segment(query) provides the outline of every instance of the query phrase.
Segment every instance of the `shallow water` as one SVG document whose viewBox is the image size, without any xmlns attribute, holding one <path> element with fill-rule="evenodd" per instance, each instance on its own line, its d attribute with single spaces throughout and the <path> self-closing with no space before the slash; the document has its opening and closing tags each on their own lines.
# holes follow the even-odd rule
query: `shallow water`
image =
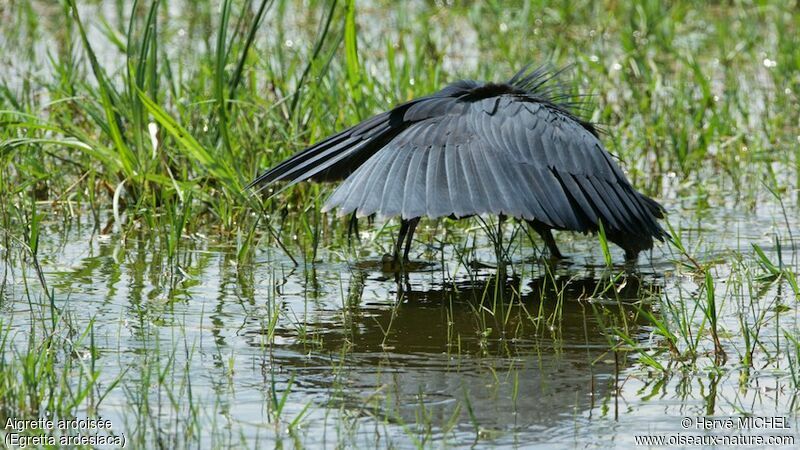
<svg viewBox="0 0 800 450">
<path fill-rule="evenodd" d="M 679 419 L 698 416 L 723 417 L 745 414 L 789 417 L 791 430 L 757 432 L 797 435 L 795 389 L 792 385 L 785 333 L 798 333 L 797 304 L 786 284 L 752 284 L 752 292 L 737 292 L 732 286 L 745 284 L 729 274 L 741 272 L 729 250 L 739 248 L 737 242 L 760 242 L 769 251 L 771 238 L 758 217 L 723 210 L 705 220 L 702 232 L 685 227 L 681 233 L 700 245 L 695 258 L 720 260 L 714 271 L 727 363 L 714 367 L 710 338 L 702 336 L 697 364 L 682 366 L 664 351 L 652 355 L 671 370 L 663 374 L 642 363 L 636 351 L 611 349 L 617 341 L 611 327 L 621 327 L 644 348 L 663 349 L 640 309 L 664 316 L 665 301 L 694 307 L 701 280 L 680 271 L 662 244 L 633 271 L 605 271 L 593 238 L 561 233 L 559 237 L 572 259 L 555 265 L 533 258 L 536 251 L 525 242 L 514 255 L 509 277 L 498 284 L 494 268 L 464 270 L 453 253 L 460 236 L 452 235 L 442 257 L 399 281 L 378 268 L 379 253 L 344 263 L 323 252 L 317 265 L 297 268 L 278 249 L 264 249 L 252 265 L 237 265 L 235 249 L 198 235 L 184 238 L 174 266 L 169 264 L 157 240 L 144 235 L 102 235 L 84 220 L 53 221 L 45 227 L 39 255 L 57 307 L 69 316 L 73 329 L 82 330 L 94 319 L 94 343 L 103 386 L 122 373 L 122 383 L 102 401 L 98 414 L 113 421 L 115 429 L 133 435 L 145 417 L 159 433 L 144 440 L 151 443 L 222 445 L 257 444 L 396 446 L 490 443 L 524 447 L 557 443 L 582 446 L 631 445 L 634 434 L 684 432 Z M 3 298 L 4 322 L 22 347 L 32 324 L 48 312 L 40 289 L 29 305 L 24 283 L 37 293 L 35 275 L 7 250 Z M 753 369 L 740 364 L 741 322 L 775 306 L 779 301 L 783 312 L 761 328 Z M 481 233 L 477 233 L 477 260 L 493 264 L 493 250 Z M 201 432 L 189 437 L 184 427 L 190 416 Z M 279 418 L 270 402 L 286 395 Z M 153 380 L 156 368 L 169 374 L 161 382 Z M 784 242 L 783 259 L 791 261 L 789 244 Z M 686 216 L 672 209 L 678 227 Z M 608 290 L 608 274 L 621 274 Z M 298 426 L 289 431 L 286 426 L 299 416 Z M 714 435 L 719 431 L 687 430 Z M 363 253 L 375 252 L 365 243 Z M 692 322 L 698 326 L 702 312 Z"/>
<path fill-rule="evenodd" d="M 182 237 L 176 256 L 170 260 L 162 237 L 142 232 L 134 224 L 122 232 L 107 225 L 112 213 L 105 210 L 98 225 L 87 211 L 46 210 L 39 251 L 45 281 L 64 320 L 58 327 L 63 338 L 76 342 L 77 351 L 60 359 L 95 366 L 100 372 L 96 396 L 110 389 L 95 412 L 79 406 L 79 414 L 100 414 L 138 445 L 153 447 L 395 447 L 399 448 L 497 445 L 524 448 L 633 446 L 637 435 L 724 436 L 789 436 L 798 439 L 798 347 L 790 338 L 800 335 L 797 295 L 786 280 L 770 280 L 752 245 L 757 244 L 771 261 L 798 274 L 798 191 L 787 188 L 782 205 L 760 184 L 739 189 L 747 181 L 723 174 L 719 167 L 700 167 L 682 181 L 681 176 L 644 177 L 656 157 L 643 145 L 674 146 L 665 136 L 641 136 L 622 128 L 605 142 L 634 156 L 622 164 L 661 193 L 672 225 L 695 260 L 707 264 L 715 289 L 721 346 L 728 358 L 718 361 L 704 312 L 706 280 L 676 248 L 662 243 L 633 268 L 606 268 L 597 238 L 565 233 L 556 234 L 567 262 L 551 264 L 518 232 L 507 273 L 498 277 L 493 246 L 476 222 L 419 229 L 412 256 L 418 265 L 406 280 L 381 270 L 379 261 L 396 228 L 376 235 L 381 223 L 363 227 L 358 252 L 345 248 L 340 236 L 312 262 L 296 266 L 279 248 L 260 245 L 255 258 L 239 263 L 235 240 L 212 229 Z M 398 62 L 415 52 L 412 41 L 400 39 L 428 23 L 408 16 L 439 15 L 432 46 L 447 50 L 441 56 L 442 81 L 478 70 L 479 33 L 462 14 L 451 16 L 425 2 L 412 2 L 407 11 L 388 15 L 370 4 L 359 10 L 359 43 L 365 69 L 379 80 L 386 37 L 399 51 Z M 49 331 L 52 309 L 22 243 L 9 237 L 16 233 L 3 229 L 0 235 L 0 320 L 20 354 L 28 352 L 28 337 Z M 740 129 L 726 130 L 706 145 L 713 156 L 741 143 L 725 132 L 750 134 L 753 148 L 770 153 L 782 137 L 766 136 L 770 101 L 777 92 L 759 58 L 728 86 L 719 61 L 706 66 L 714 95 L 735 97 L 747 111 L 730 113 Z M 26 77 L 52 73 L 46 50 L 56 51 L 61 9 L 37 1 L 41 33 L 29 42 L 0 41 L 0 58 L 9 68 L 0 78 L 12 91 L 22 90 Z M 619 99 L 633 96 L 617 61 L 625 62 L 618 42 L 588 36 L 578 55 L 598 53 L 611 85 L 597 103 L 616 112 L 633 131 L 644 118 L 620 109 Z M 166 56 L 204 48 L 204 12 L 183 15 L 185 3 L 173 1 L 165 12 Z M 265 33 L 264 41 L 282 38 L 287 52 L 310 53 L 324 7 L 305 15 L 290 1 L 283 34 Z M 698 429 L 697 417 L 722 418 L 747 416 L 786 418 L 787 429 Z M 95 22 L 88 31 L 102 64 L 115 74 L 124 59 Z M 695 360 L 672 355 L 648 314 L 669 324 L 682 352 L 696 339 L 698 351 Z M 792 186 L 797 174 L 791 157 L 768 154 L 776 184 Z M 657 116 L 660 108 L 677 107 L 681 85 L 666 74 L 654 94 L 675 100 L 656 102 L 648 115 Z M 101 16 L 113 23 L 130 7 L 123 2 L 81 5 L 83 17 Z M 675 41 L 692 49 L 716 37 L 702 28 Z M 19 16 L 0 4 L 0 19 L 9 24 Z M 254 70 L 258 74 L 273 63 L 265 51 Z M 574 26 L 570 34 L 594 33 L 594 26 Z M 544 20 L 559 23 L 557 12 L 543 11 Z M 747 343 L 754 341 L 751 364 L 746 364 Z M 47 103 L 47 89 L 36 89 L 42 105 Z M 621 251 L 612 247 L 614 261 L 622 261 Z M 388 36 L 380 25 L 393 22 Z M 542 24 L 537 18 L 530 39 Z M 516 229 L 508 223 L 506 237 Z"/>
</svg>

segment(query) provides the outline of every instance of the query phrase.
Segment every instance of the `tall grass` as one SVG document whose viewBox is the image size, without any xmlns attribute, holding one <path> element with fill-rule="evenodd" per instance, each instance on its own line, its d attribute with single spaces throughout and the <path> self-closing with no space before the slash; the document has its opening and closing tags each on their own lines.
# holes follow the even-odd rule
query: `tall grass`
<svg viewBox="0 0 800 450">
<path fill-rule="evenodd" d="M 690 36 L 703 28 L 696 11 L 683 4 L 669 6 L 656 2 L 616 5 L 599 16 L 594 9 L 529 5 L 510 14 L 485 5 L 456 6 L 438 19 L 456 30 L 473 27 L 482 38 L 458 51 L 448 49 L 454 44 L 400 15 L 395 20 L 399 28 L 416 33 L 387 34 L 372 42 L 360 34 L 376 12 L 354 2 L 312 2 L 305 14 L 284 0 L 200 2 L 193 6 L 199 13 L 182 21 L 171 14 L 172 2 L 138 0 L 117 6 L 118 23 L 85 21 L 95 8 L 68 0 L 63 3 L 63 15 L 50 18 L 53 24 L 63 24 L 63 44 L 52 50 L 52 73 L 21 86 L 4 80 L 3 192 L 7 199 L 23 185 L 55 198 L 68 189 L 80 201 L 111 203 L 114 191 L 134 224 L 141 208 L 160 207 L 191 190 L 199 215 L 233 233 L 253 228 L 250 211 L 258 201 L 241 190 L 257 171 L 336 129 L 393 104 L 427 92 L 458 76 L 503 79 L 525 62 L 576 63 L 568 76 L 588 97 L 587 109 L 610 132 L 606 142 L 625 162 L 635 184 L 654 196 L 662 193 L 662 177 L 674 173 L 703 198 L 704 167 L 716 166 L 735 189 L 759 178 L 763 168 L 779 190 L 789 181 L 764 162 L 764 152 L 797 141 L 784 125 L 797 118 L 797 111 L 780 102 L 753 113 L 752 106 L 773 100 L 763 95 L 763 78 L 747 78 L 749 73 L 772 75 L 770 83 L 791 89 L 793 60 L 770 54 L 773 59 L 755 58 L 758 32 L 743 39 L 742 27 L 769 20 L 789 35 L 797 20 L 777 4 L 766 7 L 709 8 L 720 20 L 712 41 L 739 45 L 717 45 Z M 308 205 L 315 190 L 297 186 L 265 207 Z M 451 65 L 477 50 L 479 59 L 443 74 L 446 53 Z M 33 21 L 29 27 L 10 27 L 6 34 L 23 37 L 46 25 Z M 510 45 L 506 36 L 528 28 L 521 45 Z M 287 34 L 287 24 L 300 19 L 313 26 Z M 773 156 L 789 164 L 795 159 L 792 152 L 773 152 Z M 57 179 L 42 165 L 65 164 Z M 736 68 L 744 64 L 762 66 L 744 75 Z M 565 33 L 572 23 L 588 25 Z M 300 234 L 290 224 L 288 234 Z M 303 239 L 298 244 L 315 248 Z M 545 32 L 553 39 L 537 38 Z M 752 197 L 752 189 L 740 193 Z M 724 25 L 735 19 L 739 25 Z"/>
</svg>

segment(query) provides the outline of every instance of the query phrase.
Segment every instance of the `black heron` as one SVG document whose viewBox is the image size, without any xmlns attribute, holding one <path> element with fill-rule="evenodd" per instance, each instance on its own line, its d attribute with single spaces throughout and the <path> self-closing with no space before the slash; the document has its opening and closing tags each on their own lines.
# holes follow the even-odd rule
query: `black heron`
<svg viewBox="0 0 800 450">
<path fill-rule="evenodd" d="M 665 211 L 660 204 L 635 190 L 602 144 L 595 126 L 577 115 L 572 100 L 555 80 L 560 71 L 552 72 L 543 67 L 531 71 L 526 67 L 505 83 L 457 81 L 438 92 L 404 103 L 332 136 L 296 154 L 258 176 L 249 186 L 262 189 L 284 180 L 288 186 L 304 181 L 343 181 L 325 202 L 324 211 L 338 209 L 341 215 L 352 213 L 354 218 L 376 214 L 387 217 L 400 216 L 401 225 L 394 253 L 396 263 L 404 240 L 403 261 L 407 261 L 415 228 L 422 216 L 462 218 L 475 215 L 491 214 L 525 220 L 543 239 L 552 257 L 562 258 L 551 229 L 597 233 L 602 225 L 608 239 L 624 249 L 626 260 L 635 260 L 640 251 L 652 248 L 654 238 L 662 241 L 668 235 L 657 222 Z"/>
</svg>

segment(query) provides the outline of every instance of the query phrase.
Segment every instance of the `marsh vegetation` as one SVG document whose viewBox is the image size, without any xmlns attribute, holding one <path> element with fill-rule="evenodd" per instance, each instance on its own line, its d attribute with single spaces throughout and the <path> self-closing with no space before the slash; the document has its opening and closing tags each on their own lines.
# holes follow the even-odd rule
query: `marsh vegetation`
<svg viewBox="0 0 800 450">
<path fill-rule="evenodd" d="M 65 1 L 11 0 L 0 8 L 0 419 L 103 417 L 136 448 L 257 447 L 446 447 L 477 444 L 514 446 L 630 446 L 635 434 L 683 432 L 681 417 L 786 416 L 791 428 L 778 434 L 797 436 L 800 383 L 799 262 L 800 208 L 800 5 L 793 1 L 640 2 L 491 2 L 259 0 Z M 505 80 L 526 62 L 573 65 L 565 79 L 586 96 L 585 116 L 603 128 L 606 147 L 619 158 L 634 186 L 664 204 L 673 241 L 640 256 L 637 269 L 613 264 L 623 256 L 594 237 L 561 232 L 557 239 L 570 259 L 557 264 L 541 258 L 543 244 L 512 220 L 503 225 L 502 251 L 497 251 L 497 218 L 420 222 L 411 259 L 421 263 L 400 283 L 379 264 L 399 231 L 396 220 L 361 223 L 357 239 L 348 239 L 348 220 L 319 211 L 332 186 L 302 183 L 268 200 L 250 195 L 242 188 L 259 172 L 312 143 L 387 107 L 433 91 L 456 79 Z M 496 271 L 499 253 L 511 263 Z"/>
</svg>

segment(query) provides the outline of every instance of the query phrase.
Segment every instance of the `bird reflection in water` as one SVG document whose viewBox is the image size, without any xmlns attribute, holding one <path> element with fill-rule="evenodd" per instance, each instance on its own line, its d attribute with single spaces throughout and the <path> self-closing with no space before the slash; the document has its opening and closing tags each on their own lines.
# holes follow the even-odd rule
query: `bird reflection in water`
<svg viewBox="0 0 800 450">
<path fill-rule="evenodd" d="M 456 418 L 459 424 L 480 423 L 502 433 L 511 430 L 530 432 L 559 426 L 560 421 L 602 414 L 613 414 L 615 393 L 626 359 L 611 329 L 625 326 L 630 337 L 643 334 L 639 330 L 646 320 L 637 311 L 649 308 L 646 299 L 659 292 L 653 280 L 627 273 L 615 279 L 545 274 L 526 281 L 514 276 L 498 284 L 496 277 L 448 283 L 426 288 L 417 287 L 398 289 L 394 298 L 368 300 L 364 294 L 386 283 L 372 280 L 370 272 L 355 270 L 351 276 L 348 298 L 335 318 L 307 324 L 308 337 L 293 340 L 289 352 L 303 357 L 290 357 L 279 364 L 297 369 L 296 381 L 308 389 L 324 393 L 339 386 L 341 407 L 403 423 L 414 423 L 421 407 L 435 424 Z"/>
</svg>

